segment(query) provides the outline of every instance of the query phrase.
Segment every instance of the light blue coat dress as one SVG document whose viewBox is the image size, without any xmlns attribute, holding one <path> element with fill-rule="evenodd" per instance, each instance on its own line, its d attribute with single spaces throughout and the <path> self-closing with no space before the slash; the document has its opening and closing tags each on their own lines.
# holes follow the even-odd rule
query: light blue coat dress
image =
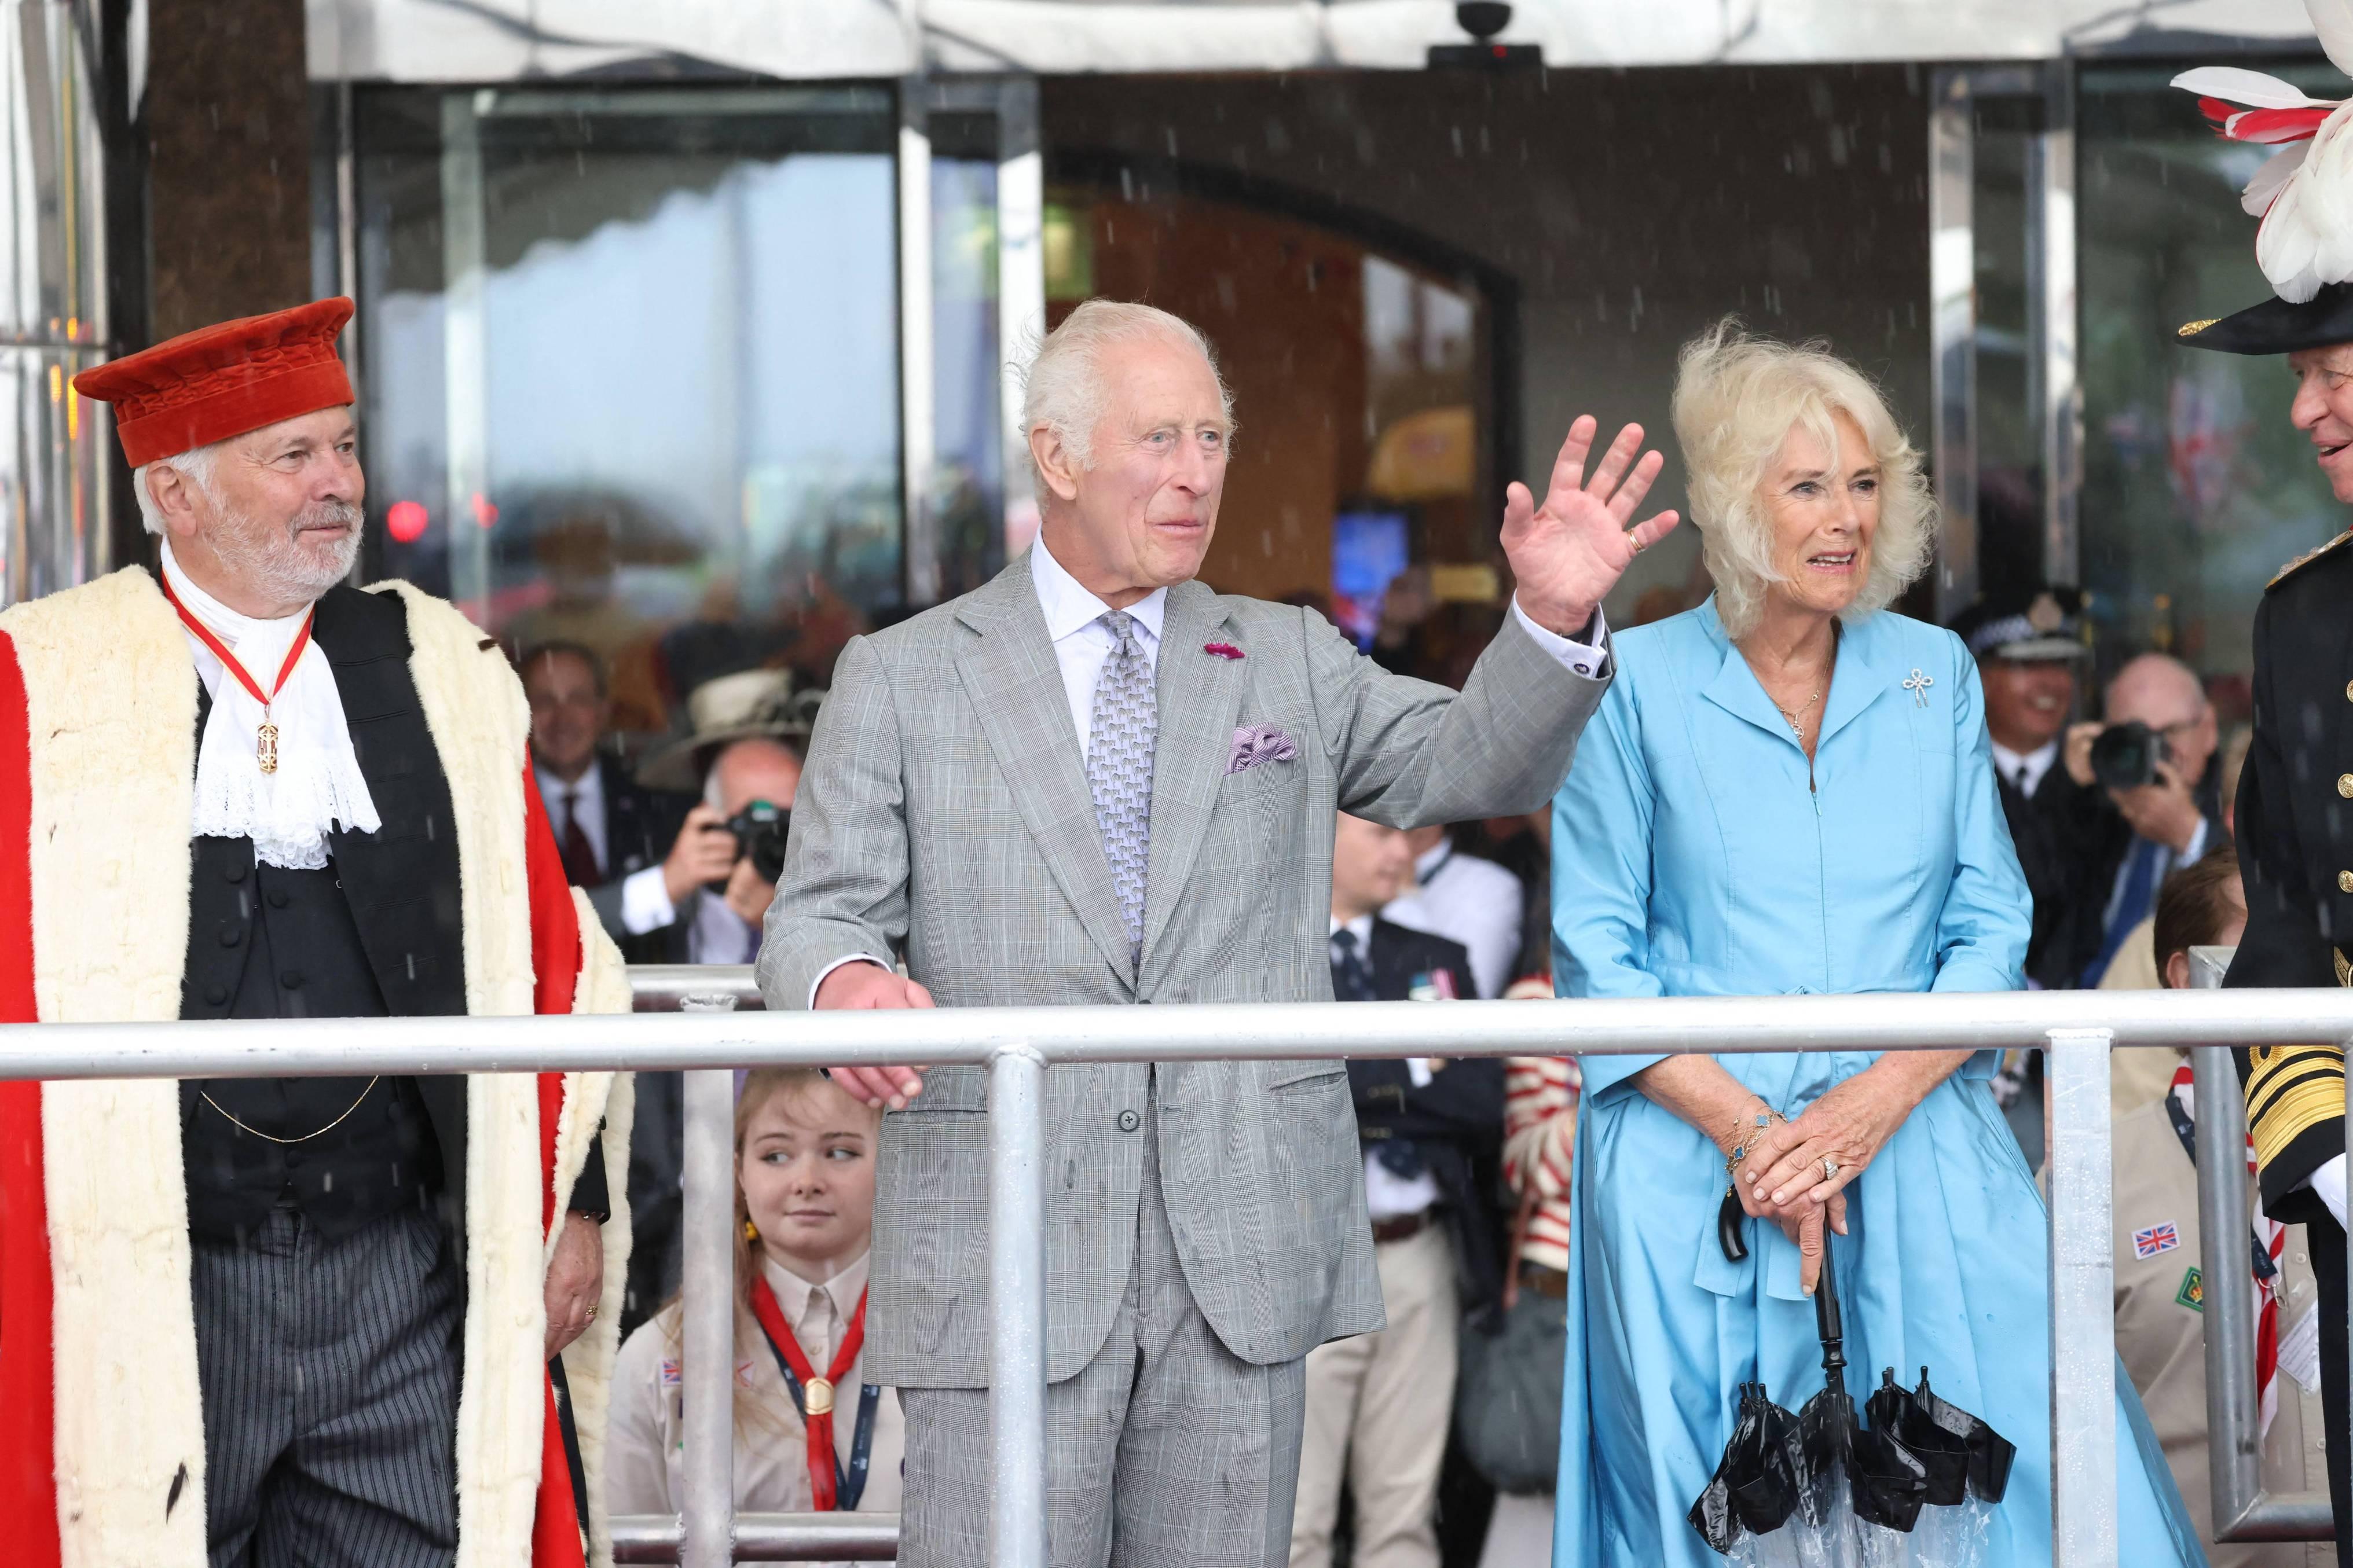
<svg viewBox="0 0 2353 1568">
<path fill-rule="evenodd" d="M 1615 639 L 1620 671 L 1556 800 L 1554 893 L 1556 989 L 1568 996 L 1735 995 L 2008 990 L 2020 986 L 2031 908 L 1995 790 L 1975 665 L 1952 634 L 1887 612 L 1844 627 L 1812 765 L 1724 630 L 1713 603 Z M 1728 1440 L 1739 1383 L 1762 1375 L 1772 1397 L 1793 1410 L 1823 1386 L 1818 1337 L 1795 1247 L 1774 1224 L 1746 1221 L 1747 1261 L 1726 1261 L 1715 1228 L 1727 1178 L 1714 1143 L 1626 1081 L 1659 1057 L 1588 1057 L 1577 1153 L 1556 1568 L 1721 1563 L 1685 1518 Z M 1849 1236 L 1836 1239 L 1851 1390 L 1859 1404 L 1890 1365 L 1909 1384 L 1925 1363 L 1940 1394 L 1985 1417 L 2020 1450 L 1986 1560 L 2010 1568 L 2051 1563 L 2047 1219 L 2037 1189 L 1989 1089 L 1989 1052 L 1932 1090 L 1847 1193 Z M 2120 1561 L 2137 1565 L 2203 1563 L 2136 1397 L 2119 1375 Z M 1790 1116 L 1875 1058 L 1872 1052 L 1717 1057 L 1732 1075 Z"/>
</svg>

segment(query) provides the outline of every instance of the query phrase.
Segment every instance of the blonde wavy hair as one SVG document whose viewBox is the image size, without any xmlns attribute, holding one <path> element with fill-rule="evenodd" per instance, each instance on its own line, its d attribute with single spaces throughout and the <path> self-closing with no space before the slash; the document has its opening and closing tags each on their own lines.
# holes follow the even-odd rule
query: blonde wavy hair
<svg viewBox="0 0 2353 1568">
<path fill-rule="evenodd" d="M 1718 615 L 1728 635 L 1737 639 L 1756 628 L 1769 584 L 1783 578 L 1774 563 L 1774 536 L 1761 492 L 1765 475 L 1794 429 L 1808 429 L 1838 458 L 1837 415 L 1844 413 L 1862 430 L 1881 475 L 1880 509 L 1866 580 L 1840 618 L 1857 621 L 1892 604 L 1926 569 L 1935 543 L 1936 506 L 1918 450 L 1910 443 L 1873 381 L 1816 341 L 1796 346 L 1749 334 L 1729 315 L 1682 349 L 1671 416 L 1685 460 L 1690 516 L 1701 533 L 1704 563 L 1715 583 Z"/>
</svg>

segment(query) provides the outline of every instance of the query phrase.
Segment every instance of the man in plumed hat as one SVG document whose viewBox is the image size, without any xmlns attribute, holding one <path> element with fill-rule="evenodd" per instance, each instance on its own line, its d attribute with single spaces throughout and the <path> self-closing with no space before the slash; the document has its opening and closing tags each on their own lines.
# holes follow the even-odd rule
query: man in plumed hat
<svg viewBox="0 0 2353 1568">
<path fill-rule="evenodd" d="M 626 1161 L 629 1089 L 610 1074 L 0 1084 L 0 1530 L 11 1564 L 575 1566 L 592 1557 L 590 1514 L 627 1225 L 603 1173 Z M 450 606 L 403 584 L 347 587 L 364 522 L 350 382 L 333 347 L 352 303 L 337 299 L 211 327 L 81 374 L 76 394 L 110 404 L 159 560 L 0 614 L 0 1022 L 257 1018 L 624 1011 L 629 996 L 617 955 L 566 879 L 529 769 L 526 702 L 501 651 Z"/>
<path fill-rule="evenodd" d="M 2353 531 L 2290 563 L 2271 581 L 2253 624 L 2253 732 L 2234 815 L 2249 918 L 2226 986 L 2326 986 L 2353 984 Z M 2341 163 L 2353 106 L 2315 100 L 2285 83 L 2243 69 L 2211 67 L 2177 78 L 2230 139 L 2284 146 L 2247 186 L 2246 209 L 2262 216 L 2256 254 L 2275 295 L 2232 314 L 2180 327 L 2183 342 L 2226 353 L 2285 356 L 2296 384 L 2287 416 L 2311 439 L 2315 459 L 2340 502 L 2353 503 L 2353 252 L 2344 227 L 2353 205 L 2353 175 Z M 2339 1563 L 2353 1563 L 2353 1508 L 2348 1508 L 2345 1090 L 2342 1047 L 2317 1045 L 2239 1052 L 2264 1207 L 2275 1221 L 2306 1224 L 2316 1278 L 2330 1489 Z M 2311 5 L 2323 45 L 2338 68 L 2353 75 L 2353 17 Z"/>
</svg>

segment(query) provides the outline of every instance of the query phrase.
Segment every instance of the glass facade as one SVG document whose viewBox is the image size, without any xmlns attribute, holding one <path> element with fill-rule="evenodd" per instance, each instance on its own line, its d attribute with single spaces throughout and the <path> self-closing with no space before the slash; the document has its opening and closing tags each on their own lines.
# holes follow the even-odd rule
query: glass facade
<svg viewBox="0 0 2353 1568">
<path fill-rule="evenodd" d="M 406 576 L 458 599 L 512 645 L 575 638 L 608 657 L 624 731 L 668 731 L 697 679 L 754 662 L 788 666 L 821 684 L 849 635 L 902 613 L 911 577 L 942 598 L 976 587 L 1028 542 L 1036 518 L 1007 420 L 1000 229 L 1004 144 L 986 92 L 949 83 L 928 113 L 933 427 L 928 471 L 904 471 L 897 87 L 714 84 L 355 90 L 354 232 L 375 574 Z M 1206 574 L 1223 589 L 1320 602 L 1367 624 L 1398 561 L 1434 569 L 1437 597 L 1499 603 L 1493 534 L 1502 481 L 1519 473 L 1530 399 L 1626 355 L 1638 399 L 1662 393 L 1672 357 L 1644 286 L 1615 346 L 1537 300 L 1556 268 L 1496 242 L 1474 263 L 1436 184 L 1424 201 L 1353 185 L 1286 205 L 1305 171 L 1345 168 L 1274 87 L 1228 83 L 1228 97 L 1278 110 L 1257 150 L 1216 142 L 1165 83 L 1055 89 L 1041 253 L 1050 325 L 1089 295 L 1152 300 L 1201 324 L 1218 345 L 1243 416 L 1225 513 Z M 2089 588 L 2102 674 L 2142 647 L 2181 653 L 2235 713 L 2253 606 L 2277 565 L 2336 531 L 2337 510 L 2286 417 L 2287 381 L 2278 363 L 2182 350 L 2172 329 L 2263 297 L 2237 191 L 2264 153 L 2214 138 L 2165 61 L 1981 71 L 1969 125 L 1968 464 L 1977 532 L 1960 595 L 2049 574 Z M 1928 279 L 1907 272 L 1883 346 L 1862 342 L 1830 305 L 1829 251 L 1775 262 L 1824 296 L 1800 310 L 1769 289 L 1759 325 L 1796 332 L 1817 319 L 1917 408 Z M 1916 142 L 1889 142 L 1857 179 L 1926 189 Z M 1139 163 L 1123 110 L 1164 119 L 1179 159 Z M 1656 248 L 1647 232 L 1580 241 L 1583 271 Z M 1453 159 L 1475 183 L 1497 158 L 1455 135 Z M 1397 87 L 1457 108 L 1450 82 L 1416 78 Z M 1890 112 L 1927 124 L 1928 100 L 1890 90 Z M 1792 151 L 1780 175 L 1795 192 L 1821 177 Z M 1381 161 L 1411 173 L 1425 149 L 1409 136 Z M 2276 68 L 2322 89 L 2329 73 L 2306 60 Z M 1690 319 L 1750 298 L 1694 293 Z M 929 527 L 909 528 L 908 489 L 924 497 Z M 2072 401 L 2081 383 L 2080 491 Z"/>
<path fill-rule="evenodd" d="M 2146 647 L 2174 652 L 2200 671 L 2227 720 L 2245 717 L 2252 618 L 2267 582 L 2284 563 L 2335 535 L 2345 522 L 2304 437 L 2288 424 L 2291 378 L 2281 358 L 2232 356 L 2181 347 L 2175 333 L 2181 323 L 2227 314 L 2269 295 L 2253 252 L 2255 220 L 2240 210 L 2239 191 L 2272 150 L 2221 141 L 2200 117 L 2189 95 L 2167 85 L 2177 66 L 2085 66 L 2079 78 L 2083 350 L 2085 430 L 2081 561 L 2104 669 Z M 2321 62 L 2247 62 L 2326 96 L 2342 90 L 2342 81 Z"/>
<path fill-rule="evenodd" d="M 724 88 L 666 89 L 379 89 L 359 94 L 355 120 L 360 334 L 375 574 L 408 578 L 453 598 L 517 650 L 551 638 L 586 643 L 607 660 L 619 731 L 642 736 L 672 729 L 684 696 L 708 676 L 766 663 L 822 686 L 844 641 L 897 609 L 903 596 L 895 105 L 888 89 Z M 952 123 L 932 165 L 938 408 L 936 497 L 947 582 L 960 593 L 1003 559 L 992 242 L 995 161 L 960 154 L 988 128 Z"/>
<path fill-rule="evenodd" d="M 107 357 L 100 132 L 94 106 L 94 65 L 86 37 L 65 8 L 50 4 L 0 4 L 0 188 L 9 242 L 0 259 L 0 426 L 9 437 L 0 447 L 0 606 L 88 581 L 111 566 L 110 482 L 117 453 L 107 405 L 83 400 L 69 386 L 74 374 Z"/>
</svg>

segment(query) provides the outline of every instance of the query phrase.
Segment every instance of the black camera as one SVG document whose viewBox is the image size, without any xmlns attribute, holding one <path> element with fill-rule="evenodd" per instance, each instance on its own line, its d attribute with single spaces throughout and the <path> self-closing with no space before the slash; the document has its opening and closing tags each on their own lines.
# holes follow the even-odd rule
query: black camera
<svg viewBox="0 0 2353 1568">
<path fill-rule="evenodd" d="M 2107 788 L 2118 790 L 2136 788 L 2156 783 L 2158 763 L 2167 756 L 2162 733 L 2139 721 L 2125 721 L 2106 726 L 2093 742 L 2088 761 L 2097 782 Z"/>
<path fill-rule="evenodd" d="M 780 879 L 785 860 L 790 812 L 765 800 L 754 800 L 726 823 L 726 828 L 735 839 L 739 858 L 749 857 L 760 879 L 773 885 Z"/>
</svg>

